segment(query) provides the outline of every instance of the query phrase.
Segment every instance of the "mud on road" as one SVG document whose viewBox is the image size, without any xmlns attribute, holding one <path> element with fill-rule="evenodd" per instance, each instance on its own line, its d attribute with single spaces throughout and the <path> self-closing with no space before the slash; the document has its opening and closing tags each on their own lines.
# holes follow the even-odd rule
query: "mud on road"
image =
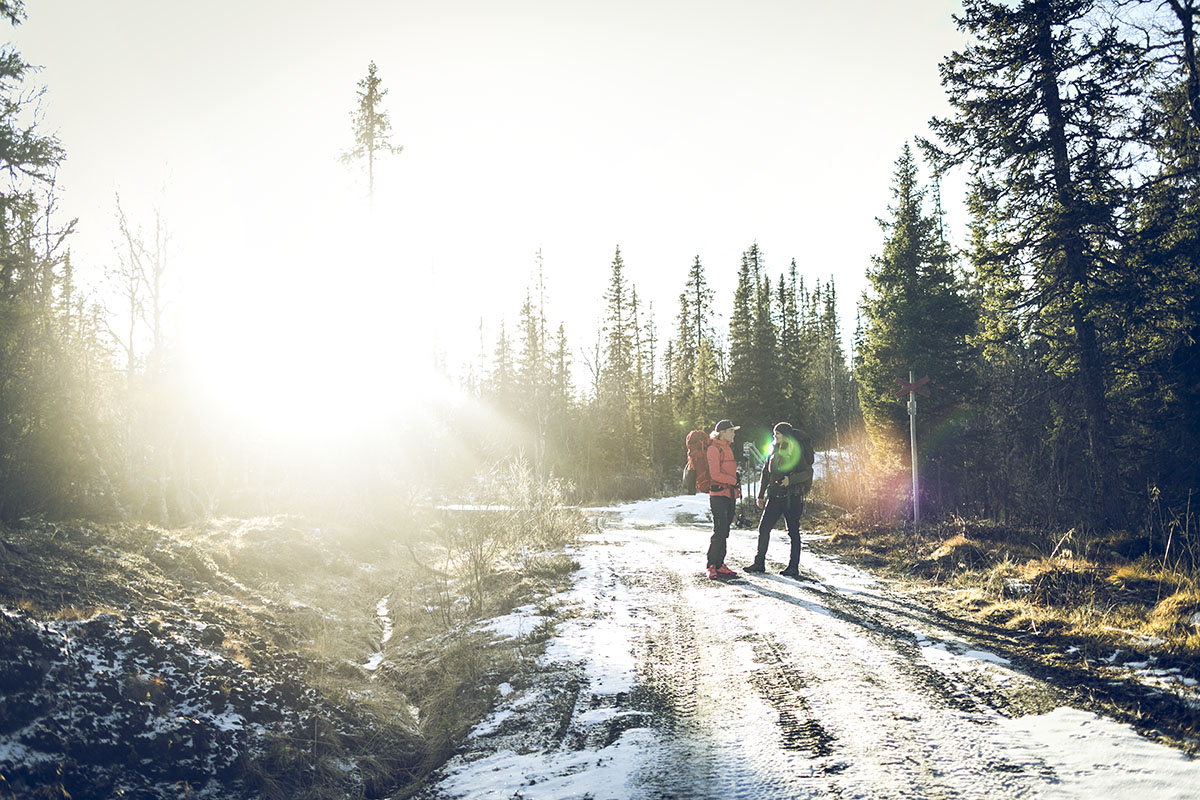
<svg viewBox="0 0 1200 800">
<path fill-rule="evenodd" d="M 997 652 L 997 647 L 860 573 L 805 549 L 799 581 L 772 572 L 716 582 L 702 576 L 709 528 L 690 497 L 629 506 L 610 514 L 601 532 L 574 553 L 581 565 L 575 588 L 563 598 L 563 616 L 543 658 L 421 796 L 425 798 L 659 798 L 1164 797 L 1189 797 L 1200 782 L 1200 764 L 1084 707 L 1070 690 L 1028 673 Z M 730 541 L 730 566 L 748 564 L 753 556 L 754 531 L 734 531 Z M 780 536 L 770 556 L 787 555 L 786 537 Z"/>
</svg>

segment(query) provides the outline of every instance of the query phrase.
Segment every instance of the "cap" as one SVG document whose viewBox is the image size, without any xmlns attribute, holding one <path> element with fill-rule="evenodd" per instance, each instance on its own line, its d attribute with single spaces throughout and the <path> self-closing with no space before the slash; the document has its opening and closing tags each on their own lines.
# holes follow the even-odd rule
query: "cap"
<svg viewBox="0 0 1200 800">
<path fill-rule="evenodd" d="M 713 433 L 714 435 L 728 429 L 739 430 L 741 426 L 735 426 L 729 419 L 723 419 L 718 422 L 714 428 Z"/>
</svg>

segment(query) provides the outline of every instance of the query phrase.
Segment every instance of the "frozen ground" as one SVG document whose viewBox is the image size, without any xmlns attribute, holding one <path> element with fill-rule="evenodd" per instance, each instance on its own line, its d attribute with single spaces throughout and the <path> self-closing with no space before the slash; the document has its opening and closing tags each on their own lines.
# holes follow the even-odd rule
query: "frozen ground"
<svg viewBox="0 0 1200 800">
<path fill-rule="evenodd" d="M 976 638 L 948 629 L 941 619 L 844 564 L 804 551 L 799 582 L 771 572 L 719 583 L 702 577 L 708 533 L 706 497 L 669 498 L 596 511 L 608 524 L 574 553 L 581 566 L 573 589 L 560 597 L 566 612 L 533 677 L 498 686 L 504 701 L 421 797 L 440 798 L 813 798 L 993 797 L 998 798 L 1196 798 L 1200 782 L 1200 762 L 1141 736 L 1128 726 L 1068 704 L 1065 692 L 1023 672 Z M 529 607 L 488 624 L 496 636 L 522 637 L 544 621 Z M 753 555 L 754 531 L 732 532 L 729 565 L 745 565 Z M 770 556 L 786 554 L 786 536 L 777 533 Z"/>
</svg>

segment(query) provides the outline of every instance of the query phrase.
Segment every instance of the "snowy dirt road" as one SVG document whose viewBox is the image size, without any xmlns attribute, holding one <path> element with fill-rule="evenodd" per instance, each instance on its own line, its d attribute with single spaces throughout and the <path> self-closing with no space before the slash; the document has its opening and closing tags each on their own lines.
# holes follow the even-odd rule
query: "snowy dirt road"
<svg viewBox="0 0 1200 800">
<path fill-rule="evenodd" d="M 708 535 L 706 498 L 698 496 L 649 501 L 602 511 L 605 526 L 573 553 L 581 565 L 573 591 L 563 594 L 552 640 L 531 674 L 500 685 L 503 703 L 420 796 L 424 798 L 916 798 L 1195 798 L 1200 784 L 1200 763 L 1141 736 L 1124 724 L 1067 705 L 1067 693 L 1020 671 L 983 642 L 851 568 L 804 550 L 799 581 L 778 576 L 787 536 L 777 532 L 768 561 L 775 571 L 716 583 L 702 575 Z M 544 621 L 530 608 L 488 623 L 497 636 L 522 636 Z M 755 531 L 733 531 L 728 562 L 736 568 L 752 560 Z"/>
</svg>

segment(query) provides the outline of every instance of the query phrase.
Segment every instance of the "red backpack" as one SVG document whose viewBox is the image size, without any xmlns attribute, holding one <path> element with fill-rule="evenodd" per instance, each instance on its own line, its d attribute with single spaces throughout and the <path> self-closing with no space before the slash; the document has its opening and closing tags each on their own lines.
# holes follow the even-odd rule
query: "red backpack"
<svg viewBox="0 0 1200 800">
<path fill-rule="evenodd" d="M 686 436 L 685 443 L 687 458 L 687 464 L 683 477 L 683 491 L 688 494 L 693 494 L 698 492 L 707 493 L 711 487 L 711 479 L 706 451 L 713 441 L 707 432 L 703 430 L 693 430 Z"/>
</svg>

